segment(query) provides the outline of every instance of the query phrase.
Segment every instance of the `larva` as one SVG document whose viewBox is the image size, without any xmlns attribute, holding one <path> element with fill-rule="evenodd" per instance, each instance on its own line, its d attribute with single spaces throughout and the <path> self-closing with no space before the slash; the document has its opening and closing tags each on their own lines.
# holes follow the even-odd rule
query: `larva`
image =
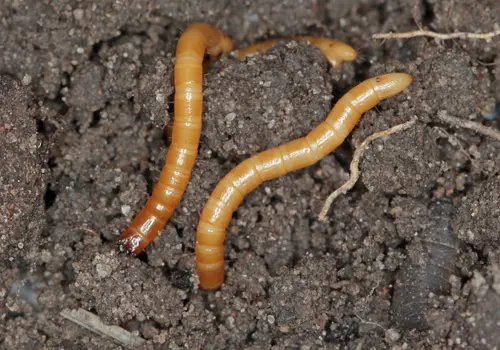
<svg viewBox="0 0 500 350">
<path fill-rule="evenodd" d="M 284 175 L 289 172 L 309 166 L 317 162 L 330 153 L 344 141 L 364 113 L 372 108 L 382 100 L 390 97 L 406 89 L 412 82 L 413 76 L 403 73 L 392 73 L 371 78 L 366 80 L 349 91 L 336 103 L 324 122 L 319 125 L 304 137 L 254 155 L 242 162 L 234 168 L 219 182 L 204 206 L 197 229 L 195 250 L 197 270 L 201 289 L 217 289 L 222 283 L 224 279 L 224 249 L 225 231 L 231 220 L 233 213 L 247 194 L 264 182 Z"/>
<path fill-rule="evenodd" d="M 357 57 L 357 51 L 350 46 L 342 42 L 327 38 L 322 37 L 302 36 L 292 37 L 292 40 L 303 41 L 308 41 L 313 46 L 318 48 L 334 68 L 340 69 L 343 61 L 354 61 Z M 256 53 L 263 53 L 270 49 L 279 39 L 272 40 L 269 40 L 261 43 L 257 43 L 237 51 L 237 56 L 240 60 L 249 55 Z"/>
<path fill-rule="evenodd" d="M 228 52 L 232 50 L 232 41 L 226 34 L 208 24 L 202 23 L 194 23 L 187 28 L 180 38 L 177 47 L 176 61 L 174 69 L 175 104 L 173 125 L 167 127 L 167 134 L 171 142 L 167 157 L 166 162 L 151 196 L 141 211 L 122 234 L 119 241 L 122 248 L 134 254 L 140 253 L 158 234 L 172 214 L 182 197 L 187 186 L 198 151 L 202 121 L 202 85 L 203 61 L 205 50 L 211 57 L 212 62 L 221 52 Z M 340 67 L 343 60 L 354 60 L 357 55 L 356 51 L 348 45 L 327 38 L 299 37 L 310 41 L 312 45 L 319 47 L 334 67 Z M 275 41 L 262 43 L 270 48 Z M 257 50 L 251 49 L 245 49 L 248 55 Z M 240 59 L 245 56 L 240 54 Z"/>
<path fill-rule="evenodd" d="M 191 175 L 191 171 L 197 156 L 202 124 L 202 66 L 205 50 L 213 57 L 232 50 L 232 41 L 226 34 L 208 24 L 202 23 L 193 23 L 185 30 L 179 39 L 176 50 L 176 60 L 174 68 L 174 82 L 175 90 L 174 105 L 174 122 L 172 128 L 172 140 L 168 152 L 165 165 L 151 196 L 141 211 L 130 224 L 120 237 L 120 246 L 133 254 L 138 254 L 154 239 L 170 217 L 181 199 L 186 188 Z"/>
<path fill-rule="evenodd" d="M 430 308 L 427 304 L 430 293 L 438 295 L 450 293 L 450 284 L 449 279 L 452 274 L 457 274 L 456 261 L 464 245 L 454 233 L 451 227 L 453 216 L 454 208 L 451 202 L 439 201 L 431 205 L 429 211 L 429 228 L 421 236 L 421 243 L 426 257 L 421 265 L 413 264 L 405 264 L 398 272 L 391 306 L 394 316 L 394 321 L 399 328 L 407 330 L 413 329 L 422 330 L 429 328 L 424 314 Z M 417 244 L 409 244 L 407 250 L 416 249 Z"/>
</svg>

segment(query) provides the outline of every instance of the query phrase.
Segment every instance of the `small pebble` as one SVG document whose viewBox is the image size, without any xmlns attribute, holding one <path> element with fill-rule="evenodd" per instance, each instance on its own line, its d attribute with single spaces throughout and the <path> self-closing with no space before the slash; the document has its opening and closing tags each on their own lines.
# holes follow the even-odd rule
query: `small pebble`
<svg viewBox="0 0 500 350">
<path fill-rule="evenodd" d="M 160 90 L 158 91 L 156 91 L 156 101 L 160 103 L 164 103 L 165 101 L 165 94 Z"/>
<path fill-rule="evenodd" d="M 122 214 L 126 216 L 130 213 L 131 209 L 132 208 L 128 205 L 123 205 L 121 208 L 121 210 Z"/>
<path fill-rule="evenodd" d="M 32 81 L 32 77 L 30 76 L 31 75 L 25 74 L 22 79 L 22 84 L 25 86 L 29 85 Z"/>
<path fill-rule="evenodd" d="M 289 333 L 290 331 L 290 327 L 288 326 L 280 326 L 279 329 L 280 332 L 283 333 Z"/>
<path fill-rule="evenodd" d="M 500 102 L 496 102 L 488 112 L 482 115 L 483 118 L 487 120 L 494 120 L 500 117 Z"/>
<path fill-rule="evenodd" d="M 275 322 L 275 317 L 272 315 L 268 315 L 267 318 L 268 323 L 270 324 L 274 324 Z"/>
<path fill-rule="evenodd" d="M 96 264 L 96 270 L 99 277 L 104 278 L 110 275 L 112 271 L 111 266 L 107 264 L 103 264 L 100 263 Z"/>
<path fill-rule="evenodd" d="M 399 340 L 401 335 L 400 334 L 396 329 L 390 328 L 391 329 L 387 329 L 385 333 L 385 338 L 388 343 L 392 343 L 397 341 Z"/>
<path fill-rule="evenodd" d="M 163 332 L 159 334 L 157 340 L 158 338 L 158 343 L 161 345 L 165 343 L 166 341 L 166 333 Z"/>
<path fill-rule="evenodd" d="M 77 9 L 73 11 L 73 15 L 75 20 L 79 21 L 83 19 L 84 14 L 84 10 L 82 9 Z"/>
<path fill-rule="evenodd" d="M 236 117 L 236 113 L 232 112 L 230 113 L 228 113 L 224 118 L 225 122 L 228 124 L 230 124 Z"/>
</svg>

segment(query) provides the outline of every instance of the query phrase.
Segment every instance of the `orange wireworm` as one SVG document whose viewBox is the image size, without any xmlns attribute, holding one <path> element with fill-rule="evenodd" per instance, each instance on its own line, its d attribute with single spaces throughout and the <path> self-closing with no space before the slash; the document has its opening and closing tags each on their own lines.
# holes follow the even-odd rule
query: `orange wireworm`
<svg viewBox="0 0 500 350">
<path fill-rule="evenodd" d="M 198 150 L 202 124 L 202 87 L 203 61 L 205 50 L 213 59 L 223 52 L 228 52 L 232 50 L 232 41 L 226 34 L 208 24 L 202 23 L 194 23 L 187 28 L 180 38 L 177 47 L 174 75 L 175 94 L 174 103 L 175 107 L 173 124 L 167 128 L 167 132 L 171 138 L 171 142 L 167 156 L 166 162 L 151 196 L 141 211 L 122 234 L 119 241 L 122 248 L 134 254 L 138 254 L 153 241 L 172 214 L 181 199 L 189 181 Z M 297 37 L 296 40 L 308 40 L 313 46 L 317 46 L 323 53 L 334 67 L 339 68 L 344 60 L 354 60 L 357 55 L 356 51 L 346 44 L 326 38 L 304 37 Z M 261 52 L 271 47 L 275 40 L 254 45 L 246 49 L 240 50 L 238 57 L 242 58 L 246 55 L 256 52 Z"/>
<path fill-rule="evenodd" d="M 232 41 L 226 34 L 208 24 L 202 23 L 195 23 L 190 25 L 180 37 L 177 45 L 174 72 L 175 95 L 174 100 L 174 120 L 172 128 L 172 139 L 168 152 L 165 164 L 152 194 L 141 211 L 130 224 L 120 237 L 120 243 L 123 248 L 134 254 L 141 252 L 158 234 L 172 214 L 181 199 L 189 181 L 192 169 L 197 156 L 202 124 L 202 80 L 203 74 L 202 67 L 205 51 L 212 56 L 232 50 Z"/>
<path fill-rule="evenodd" d="M 282 145 L 266 150 L 247 159 L 235 167 L 219 182 L 204 206 L 197 229 L 195 250 L 196 254 L 196 263 L 201 289 L 216 289 L 224 282 L 224 245 L 226 229 L 232 218 L 233 213 L 247 194 L 264 182 L 284 175 L 289 172 L 309 166 L 317 162 L 334 150 L 344 141 L 364 113 L 372 108 L 382 100 L 395 95 L 406 89 L 413 80 L 413 76 L 403 73 L 391 73 L 367 79 L 346 93 L 335 105 L 325 120 L 305 136 Z"/>
<path fill-rule="evenodd" d="M 292 37 L 291 40 L 302 41 L 307 41 L 313 46 L 318 48 L 334 68 L 340 69 L 343 61 L 354 61 L 357 57 L 357 51 L 349 45 L 339 41 L 323 37 L 303 36 Z M 257 43 L 237 51 L 237 57 L 241 59 L 251 54 L 267 52 L 279 39 L 273 39 L 261 43 Z"/>
</svg>

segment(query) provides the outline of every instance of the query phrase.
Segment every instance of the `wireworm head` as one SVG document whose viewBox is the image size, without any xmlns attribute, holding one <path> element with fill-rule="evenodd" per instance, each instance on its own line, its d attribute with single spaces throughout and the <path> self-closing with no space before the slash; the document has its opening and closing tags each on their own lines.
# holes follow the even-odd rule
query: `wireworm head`
<svg viewBox="0 0 500 350">
<path fill-rule="evenodd" d="M 372 84 L 373 88 L 380 100 L 388 98 L 393 96 L 401 92 L 407 88 L 411 84 L 414 79 L 414 76 L 409 74 L 403 73 L 390 73 L 377 76 L 370 79 Z"/>
<path fill-rule="evenodd" d="M 208 48 L 207 46 L 207 53 L 212 56 L 215 56 L 212 58 L 214 58 L 222 53 L 227 52 L 231 52 L 233 49 L 233 45 L 232 41 L 226 33 L 219 31 L 215 34 L 217 34 L 216 39 Z"/>
<path fill-rule="evenodd" d="M 324 55 L 329 61 L 332 66 L 340 70 L 343 61 L 353 61 L 357 58 L 358 54 L 356 50 L 349 45 L 342 42 L 331 39 L 322 38 L 321 40 L 316 40 L 315 44 L 321 50 Z"/>
<path fill-rule="evenodd" d="M 231 52 L 233 49 L 233 43 L 229 36 L 225 33 L 224 32 L 220 32 L 222 36 L 222 37 L 220 40 L 219 47 L 222 53 L 223 52 Z"/>
</svg>

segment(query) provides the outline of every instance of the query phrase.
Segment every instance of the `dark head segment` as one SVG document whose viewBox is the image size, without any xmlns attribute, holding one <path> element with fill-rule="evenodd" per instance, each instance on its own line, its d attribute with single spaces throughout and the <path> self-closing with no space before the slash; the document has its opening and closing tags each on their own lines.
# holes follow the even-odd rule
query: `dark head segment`
<svg viewBox="0 0 500 350">
<path fill-rule="evenodd" d="M 370 79 L 372 83 L 373 88 L 376 92 L 378 97 L 381 99 L 385 99 L 393 96 L 403 91 L 411 84 L 414 79 L 414 76 L 409 74 L 403 73 L 390 73 L 388 74 L 380 75 Z"/>
</svg>

